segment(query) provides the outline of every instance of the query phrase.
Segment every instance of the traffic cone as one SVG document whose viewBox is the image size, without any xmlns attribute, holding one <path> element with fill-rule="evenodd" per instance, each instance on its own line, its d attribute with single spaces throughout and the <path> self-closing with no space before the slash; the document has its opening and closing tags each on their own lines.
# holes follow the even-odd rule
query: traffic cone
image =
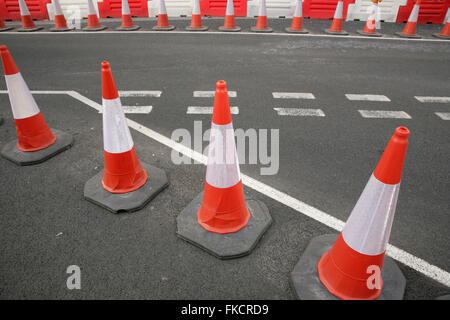
<svg viewBox="0 0 450 320">
<path fill-rule="evenodd" d="M 43 27 L 38 27 L 34 24 L 27 6 L 25 2 L 25 0 L 18 0 L 19 4 L 20 11 L 22 23 L 22 28 L 20 28 L 16 31 L 23 32 L 31 32 L 43 29 Z"/>
<path fill-rule="evenodd" d="M 164 0 L 159 0 L 159 8 L 158 21 L 157 25 L 152 28 L 153 30 L 160 31 L 167 31 L 174 30 L 175 26 L 170 25 Z"/>
<path fill-rule="evenodd" d="M 384 256 L 389 238 L 397 202 L 403 165 L 407 147 L 409 131 L 406 127 L 398 127 L 389 142 L 378 164 L 354 208 L 343 230 L 337 238 L 333 235 L 322 236 L 314 239 L 308 247 L 292 273 L 292 282 L 298 295 L 303 298 L 324 299 L 336 297 L 342 299 L 349 300 L 402 299 L 405 286 L 405 279 L 397 265 L 389 258 Z"/>
<path fill-rule="evenodd" d="M 211 129 L 209 149 L 204 192 L 197 196 L 180 214 L 177 219 L 178 227 L 178 236 L 206 250 L 217 257 L 225 259 L 249 254 L 259 239 L 272 222 L 267 207 L 259 201 L 245 200 L 234 138 L 234 134 L 226 85 L 225 81 L 217 81 L 216 88 Z"/>
<path fill-rule="evenodd" d="M 220 26 L 218 29 L 221 31 L 230 32 L 236 32 L 241 30 L 241 27 L 237 26 L 236 26 L 234 14 L 234 7 L 233 0 L 227 0 L 227 4 L 226 8 L 224 26 Z"/>
<path fill-rule="evenodd" d="M 60 0 L 52 0 L 52 3 L 54 10 L 55 27 L 53 28 L 48 29 L 53 32 L 60 32 L 73 30 L 70 28 L 68 28 L 66 20 L 61 8 L 59 1 Z"/>
<path fill-rule="evenodd" d="M 442 30 L 439 34 L 433 34 L 433 36 L 438 38 L 450 40 L 450 7 L 447 11 L 447 19 L 443 29 Z"/>
<path fill-rule="evenodd" d="M 265 32 L 263 33 L 273 32 L 273 28 L 268 27 L 267 17 L 266 2 L 265 0 L 260 0 L 259 12 L 257 20 L 257 23 L 255 27 L 251 27 L 251 31 L 254 32 Z"/>
<path fill-rule="evenodd" d="M 324 29 L 325 33 L 335 35 L 348 35 L 348 32 L 347 32 L 342 29 L 343 19 L 343 1 L 339 0 L 337 4 L 334 16 L 331 27 L 328 29 Z"/>
<path fill-rule="evenodd" d="M 116 28 L 116 30 L 121 31 L 131 31 L 140 29 L 140 26 L 134 25 L 132 19 L 129 6 L 128 0 L 122 0 L 121 6 L 122 14 L 122 21 L 121 26 Z"/>
<path fill-rule="evenodd" d="M 381 37 L 382 35 L 383 34 L 377 32 L 376 29 L 376 21 L 379 8 L 378 5 L 378 0 L 372 0 L 372 4 L 370 13 L 366 22 L 366 24 L 363 30 L 358 30 L 357 32 L 362 35 L 372 37 Z"/>
<path fill-rule="evenodd" d="M 194 0 L 193 10 L 192 12 L 191 25 L 186 27 L 187 32 L 188 31 L 205 31 L 210 27 L 202 25 L 201 14 L 199 0 Z"/>
<path fill-rule="evenodd" d="M 93 2 L 93 0 L 88 0 L 88 25 L 84 28 L 81 30 L 86 31 L 100 31 L 106 29 L 107 27 L 100 24 L 99 21 Z"/>
<path fill-rule="evenodd" d="M 5 24 L 4 20 L 0 18 L 0 32 L 1 32 L 13 29 L 13 27 L 7 27 Z"/>
<path fill-rule="evenodd" d="M 123 110 L 110 67 L 109 62 L 102 62 L 102 86 L 103 108 L 103 126 L 104 160 L 105 165 L 104 170 L 98 173 L 85 184 L 84 195 L 86 199 L 115 213 L 135 211 L 142 208 L 163 189 L 168 185 L 168 178 L 163 170 L 139 161 Z"/>
<path fill-rule="evenodd" d="M 285 29 L 286 32 L 291 33 L 293 33 L 306 34 L 310 32 L 305 29 L 303 29 L 303 21 L 302 8 L 303 4 L 302 0 L 297 0 L 292 22 L 291 27 Z"/>
<path fill-rule="evenodd" d="M 420 6 L 420 0 L 417 0 L 411 12 L 406 25 L 403 31 L 401 32 L 396 32 L 395 34 L 401 37 L 408 38 L 422 38 L 416 34 L 416 30 L 419 12 Z"/>
<path fill-rule="evenodd" d="M 15 63 L 7 47 L 3 45 L 0 48 L 1 57 L 8 91 L 17 134 L 17 139 L 6 144 L 2 150 L 2 156 L 20 165 L 28 165 L 42 162 L 57 154 L 69 148 L 73 142 L 73 137 L 70 135 L 61 131 L 49 128 Z"/>
</svg>

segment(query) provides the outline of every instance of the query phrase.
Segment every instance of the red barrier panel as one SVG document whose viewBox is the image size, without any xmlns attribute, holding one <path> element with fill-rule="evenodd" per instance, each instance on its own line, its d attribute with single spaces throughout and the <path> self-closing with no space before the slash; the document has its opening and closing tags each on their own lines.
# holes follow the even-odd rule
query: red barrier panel
<svg viewBox="0 0 450 320">
<path fill-rule="evenodd" d="M 104 0 L 98 3 L 99 14 L 100 18 L 121 18 L 121 0 Z M 147 0 L 128 0 L 129 5 L 130 9 L 131 15 L 135 17 L 149 17 L 148 9 Z"/>
<path fill-rule="evenodd" d="M 225 16 L 226 7 L 227 3 L 227 0 L 200 0 L 201 14 L 204 15 L 214 16 L 221 17 Z M 245 17 L 247 13 L 247 0 L 233 0 L 235 16 L 240 17 Z"/>
<path fill-rule="evenodd" d="M 5 20 L 20 21 L 21 19 L 20 14 L 20 10 L 18 0 L 0 0 L 0 13 L 1 17 Z M 51 0 L 25 0 L 31 16 L 33 20 L 49 20 L 46 4 L 51 2 Z"/>
<path fill-rule="evenodd" d="M 443 23 L 447 10 L 450 6 L 450 0 L 421 0 L 418 21 L 418 23 L 432 23 L 439 24 Z M 398 13 L 396 23 L 402 23 L 407 21 L 416 0 L 408 0 L 406 6 L 400 6 Z"/>
<path fill-rule="evenodd" d="M 334 15 L 338 0 L 304 0 L 303 5 L 303 16 L 313 19 L 329 19 L 334 17 Z M 345 20 L 347 12 L 348 5 L 355 2 L 355 0 L 344 0 L 343 17 Z"/>
</svg>

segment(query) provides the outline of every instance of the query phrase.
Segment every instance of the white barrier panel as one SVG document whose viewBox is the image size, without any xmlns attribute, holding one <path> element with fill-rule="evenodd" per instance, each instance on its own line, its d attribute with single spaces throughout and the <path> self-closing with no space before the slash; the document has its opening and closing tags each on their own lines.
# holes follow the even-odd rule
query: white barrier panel
<svg viewBox="0 0 450 320">
<path fill-rule="evenodd" d="M 277 18 L 280 17 L 293 17 L 295 9 L 295 1 L 287 0 L 266 0 L 267 17 Z M 254 17 L 258 16 L 260 3 L 260 0 L 247 1 L 247 17 Z"/>
<path fill-rule="evenodd" d="M 397 18 L 398 11 L 400 6 L 405 6 L 408 0 L 384 0 L 378 3 L 379 11 L 379 19 L 386 22 L 395 22 Z M 355 3 L 349 4 L 347 14 L 346 21 L 357 20 L 366 21 L 369 15 L 371 7 L 372 2 L 369 0 L 355 0 Z"/>
<path fill-rule="evenodd" d="M 59 2 L 66 20 L 70 20 L 72 18 L 77 18 L 82 19 L 88 17 L 88 0 L 60 0 Z M 55 20 L 54 19 L 54 8 L 51 2 L 46 4 L 48 14 L 51 21 Z M 99 15 L 98 10 L 98 6 L 97 2 L 103 2 L 100 0 L 93 0 L 93 4 L 98 17 Z"/>
<path fill-rule="evenodd" d="M 175 17 L 184 16 L 191 17 L 192 11 L 194 4 L 192 0 L 165 0 L 166 9 L 169 17 Z M 154 17 L 158 15 L 159 5 L 159 0 L 154 0 L 152 1 L 148 1 L 148 11 L 150 17 Z"/>
</svg>

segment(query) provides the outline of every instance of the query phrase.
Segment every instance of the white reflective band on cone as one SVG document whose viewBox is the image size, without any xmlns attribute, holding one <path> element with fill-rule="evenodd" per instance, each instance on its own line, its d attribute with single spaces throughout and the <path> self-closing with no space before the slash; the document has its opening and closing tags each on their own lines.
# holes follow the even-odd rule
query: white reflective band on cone
<svg viewBox="0 0 450 320">
<path fill-rule="evenodd" d="M 134 145 L 121 105 L 120 98 L 114 99 L 103 99 L 103 130 L 104 150 L 110 153 L 123 153 L 131 150 Z"/>
<path fill-rule="evenodd" d="M 122 15 L 130 15 L 130 10 L 128 2 L 128 0 L 122 0 Z"/>
<path fill-rule="evenodd" d="M 164 0 L 160 0 L 159 3 L 159 14 L 167 14 L 166 5 L 165 7 L 165 2 Z"/>
<path fill-rule="evenodd" d="M 228 0 L 227 3 L 226 12 L 226 16 L 234 16 L 234 7 L 233 0 Z"/>
<path fill-rule="evenodd" d="M 23 119 L 31 117 L 39 113 L 40 111 L 24 80 L 20 73 L 12 75 L 6 75 L 5 77 L 14 119 Z"/>
<path fill-rule="evenodd" d="M 30 13 L 24 0 L 19 0 L 19 4 L 21 16 L 29 16 L 30 14 Z"/>
<path fill-rule="evenodd" d="M 54 10 L 54 15 L 63 15 L 62 10 L 60 5 L 59 0 L 52 0 L 52 2 Z"/>
<path fill-rule="evenodd" d="M 343 19 L 343 1 L 339 1 L 337 4 L 337 6 L 334 17 L 336 19 Z"/>
<path fill-rule="evenodd" d="M 419 13 L 420 5 L 414 5 L 413 10 L 412 10 L 408 20 L 408 22 L 417 22 Z"/>
<path fill-rule="evenodd" d="M 393 185 L 385 184 L 381 182 L 372 174 L 360 197 L 347 221 L 342 233 L 345 242 L 354 250 L 362 254 L 369 255 L 378 255 L 385 252 L 389 238 L 396 207 L 400 183 Z"/>
<path fill-rule="evenodd" d="M 201 13 L 200 9 L 199 0 L 194 0 L 193 8 L 192 13 L 194 15 L 200 15 Z"/>
<path fill-rule="evenodd" d="M 266 7 L 266 1 L 264 0 L 260 0 L 259 16 L 267 16 Z"/>
<path fill-rule="evenodd" d="M 94 14 L 96 15 L 97 14 L 93 3 L 93 0 L 88 0 L 88 15 L 94 15 Z"/>
<path fill-rule="evenodd" d="M 371 9 L 369 15 L 368 20 L 376 20 L 376 16 L 378 5 L 376 3 L 372 3 Z"/>
<path fill-rule="evenodd" d="M 446 23 L 450 23 L 450 8 L 448 8 L 446 15 L 447 19 L 444 19 L 444 23 L 443 21 L 444 25 Z"/>
<path fill-rule="evenodd" d="M 296 6 L 295 8 L 294 15 L 292 16 L 297 17 L 302 17 L 302 2 L 301 0 L 296 2 Z"/>
<path fill-rule="evenodd" d="M 207 170 L 206 175 L 206 182 L 210 185 L 217 188 L 227 188 L 236 185 L 241 179 L 240 172 L 235 143 L 233 126 L 232 123 L 225 125 L 219 125 L 212 123 L 211 128 L 210 145 L 209 143 Z"/>
</svg>

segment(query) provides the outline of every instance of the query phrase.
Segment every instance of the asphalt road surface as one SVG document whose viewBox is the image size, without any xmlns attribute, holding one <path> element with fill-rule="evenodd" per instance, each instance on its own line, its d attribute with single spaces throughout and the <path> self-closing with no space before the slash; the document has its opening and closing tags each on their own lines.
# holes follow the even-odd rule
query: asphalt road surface
<svg viewBox="0 0 450 320">
<path fill-rule="evenodd" d="M 237 93 L 229 102 L 240 110 L 233 119 L 234 128 L 279 129 L 279 171 L 274 175 L 260 175 L 261 163 L 240 165 L 243 173 L 343 221 L 347 219 L 396 127 L 407 126 L 411 131 L 396 214 L 389 243 L 440 269 L 433 279 L 418 270 L 398 262 L 407 280 L 405 299 L 432 299 L 450 292 L 445 284 L 450 270 L 449 196 L 450 192 L 450 121 L 444 119 L 450 108 L 450 102 L 420 102 L 415 96 L 450 97 L 450 42 L 390 40 L 312 36 L 201 34 L 183 33 L 19 34 L 0 34 L 0 43 L 7 45 L 31 90 L 44 91 L 74 91 L 97 103 L 101 103 L 100 62 L 109 60 L 119 91 L 162 91 L 160 96 L 122 97 L 122 103 L 134 110 L 151 105 L 151 113 L 127 114 L 128 118 L 169 138 L 175 129 L 186 128 L 193 134 L 194 120 L 202 121 L 203 131 L 210 127 L 211 115 L 187 114 L 188 106 L 212 106 L 213 98 L 194 97 L 194 91 L 212 91 L 217 80 L 227 80 L 228 89 Z M 133 213 L 115 215 L 83 199 L 83 185 L 103 167 L 102 116 L 92 107 L 66 94 L 40 94 L 33 95 L 50 126 L 73 133 L 76 142 L 71 149 L 41 164 L 21 168 L 4 159 L 0 160 L 1 187 L 0 200 L 0 299 L 50 298 L 241 299 L 291 299 L 295 297 L 289 285 L 289 274 L 312 237 L 337 231 L 255 190 L 245 188 L 247 196 L 266 202 L 274 222 L 254 251 L 247 257 L 222 261 L 176 237 L 176 216 L 203 188 L 205 168 L 202 164 L 176 165 L 171 161 L 171 149 L 139 131 L 131 130 L 140 160 L 165 169 L 171 185 L 142 210 Z M 8 96 L 3 93 L 0 97 L 0 112 L 6 120 L 0 127 L 0 146 L 16 137 Z M 81 290 L 68 290 L 66 267 L 77 264 L 81 269 Z M 321 116 L 279 115 L 275 108 L 321 109 Z M 405 118 L 366 118 L 357 110 L 400 111 Z M 274 92 L 312 93 L 314 99 L 274 99 Z M 390 101 L 360 101 L 347 99 L 346 94 L 384 95 Z M 442 26 L 420 25 L 427 38 Z M 317 33 L 330 22 L 321 20 L 316 26 Z M 362 28 L 363 22 L 348 24 L 349 28 Z M 402 25 L 388 25 L 392 28 L 402 29 Z M 7 89 L 3 81 L 0 90 Z"/>
</svg>

